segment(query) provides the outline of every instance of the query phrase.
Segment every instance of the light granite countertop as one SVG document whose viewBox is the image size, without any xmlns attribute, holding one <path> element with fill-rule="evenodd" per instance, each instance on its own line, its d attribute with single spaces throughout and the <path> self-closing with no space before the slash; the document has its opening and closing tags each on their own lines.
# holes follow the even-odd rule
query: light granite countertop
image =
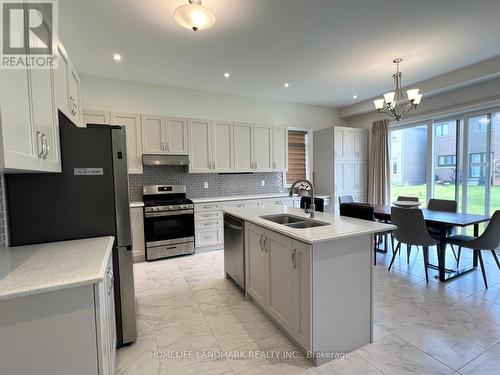
<svg viewBox="0 0 500 375">
<path fill-rule="evenodd" d="M 263 227 L 303 242 L 311 244 L 321 242 L 383 232 L 397 228 L 393 225 L 350 218 L 338 215 L 334 215 L 320 212 L 316 212 L 313 220 L 330 223 L 329 225 L 318 227 L 303 229 L 292 228 L 261 218 L 264 215 L 280 214 L 287 213 L 298 217 L 309 218 L 309 215 L 304 213 L 303 209 L 284 207 L 286 206 L 268 206 L 264 207 L 226 209 L 224 212 Z"/>
<path fill-rule="evenodd" d="M 282 198 L 289 197 L 287 193 L 274 193 L 270 194 L 263 194 L 247 195 L 225 196 L 214 197 L 200 198 L 190 198 L 195 203 L 221 202 L 224 201 L 247 200 L 255 199 Z M 331 198 L 326 195 L 315 195 L 315 197 L 320 198 Z M 298 195 L 294 195 L 293 198 L 300 198 Z"/>
<path fill-rule="evenodd" d="M 0 250 L 0 300 L 10 299 L 74 287 L 82 285 L 98 283 L 104 279 L 106 265 L 114 244 L 114 236 L 102 237 L 32 245 L 5 248 Z"/>
</svg>

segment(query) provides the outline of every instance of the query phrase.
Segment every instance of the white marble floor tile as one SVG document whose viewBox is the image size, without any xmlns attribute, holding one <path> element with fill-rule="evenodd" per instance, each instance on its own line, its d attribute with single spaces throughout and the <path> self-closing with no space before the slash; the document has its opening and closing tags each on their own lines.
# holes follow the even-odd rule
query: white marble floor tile
<svg viewBox="0 0 500 375">
<path fill-rule="evenodd" d="M 496 353 L 492 351 L 487 351 L 481 355 L 459 370 L 460 374 L 465 375 L 498 375 L 500 371 L 500 354 Z"/>
<path fill-rule="evenodd" d="M 383 374 L 368 362 L 359 355 L 355 353 L 350 353 L 348 358 L 334 360 L 324 365 L 317 368 L 312 368 L 308 370 L 308 374 L 313 375 L 361 375 L 359 374 L 368 375 L 378 375 Z"/>
<path fill-rule="evenodd" d="M 157 348 L 156 336 L 148 336 L 146 337 L 138 337 L 137 341 L 131 345 L 120 348 L 117 352 L 116 375 L 155 375 L 160 373 L 160 361 L 151 354 L 158 350 Z"/>
<path fill-rule="evenodd" d="M 496 285 L 494 286 L 489 288 L 481 291 L 482 292 L 477 293 L 476 296 L 483 299 L 496 304 L 500 305 L 500 285 Z"/>
<path fill-rule="evenodd" d="M 472 296 L 459 302 L 454 305 L 456 309 L 470 313 L 470 314 L 496 324 L 500 325 L 500 305 L 475 296 Z"/>
</svg>

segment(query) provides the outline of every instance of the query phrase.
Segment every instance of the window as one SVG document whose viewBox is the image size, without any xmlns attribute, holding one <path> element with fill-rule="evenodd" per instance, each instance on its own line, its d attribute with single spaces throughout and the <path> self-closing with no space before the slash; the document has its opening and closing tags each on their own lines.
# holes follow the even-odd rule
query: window
<svg viewBox="0 0 500 375">
<path fill-rule="evenodd" d="M 449 127 L 448 123 L 443 123 L 439 124 L 436 124 L 435 127 L 435 135 L 436 137 L 440 137 L 447 136 L 449 133 Z"/>
<path fill-rule="evenodd" d="M 397 175 L 398 173 L 399 166 L 397 161 L 393 161 L 392 164 L 392 173 L 393 175 Z"/>
<path fill-rule="evenodd" d="M 306 148 L 307 144 L 307 132 L 303 131 L 294 131 L 290 130 L 288 133 L 288 171 L 286 174 L 286 181 L 288 185 L 298 180 L 307 178 L 307 152 Z"/>
<path fill-rule="evenodd" d="M 479 178 L 485 176 L 485 167 L 484 163 L 486 162 L 486 153 L 471 153 L 469 156 L 469 177 L 474 179 Z"/>
<path fill-rule="evenodd" d="M 438 156 L 438 167 L 446 167 L 455 166 L 456 164 L 456 155 L 441 155 L 443 156 Z"/>
</svg>

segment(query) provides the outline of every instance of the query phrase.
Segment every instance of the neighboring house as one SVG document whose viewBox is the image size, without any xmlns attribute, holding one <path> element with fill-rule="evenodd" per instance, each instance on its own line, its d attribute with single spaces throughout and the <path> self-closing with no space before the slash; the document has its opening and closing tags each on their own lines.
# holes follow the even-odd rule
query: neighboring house
<svg viewBox="0 0 500 375">
<path fill-rule="evenodd" d="M 426 184 L 427 148 L 427 130 L 426 126 L 415 127 L 397 130 L 391 132 L 391 184 L 403 186 Z"/>
</svg>

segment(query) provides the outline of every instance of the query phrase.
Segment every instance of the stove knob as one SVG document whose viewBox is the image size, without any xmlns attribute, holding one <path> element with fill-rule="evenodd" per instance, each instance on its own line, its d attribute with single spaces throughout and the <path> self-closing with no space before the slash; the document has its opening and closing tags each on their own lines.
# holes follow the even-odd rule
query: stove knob
<svg viewBox="0 0 500 375">
<path fill-rule="evenodd" d="M 156 212 L 160 210 L 160 208 L 158 207 L 153 207 L 153 211 L 157 211 Z"/>
<path fill-rule="evenodd" d="M 173 206 L 169 205 L 171 206 L 168 206 L 168 209 L 171 210 L 173 209 Z"/>
</svg>

